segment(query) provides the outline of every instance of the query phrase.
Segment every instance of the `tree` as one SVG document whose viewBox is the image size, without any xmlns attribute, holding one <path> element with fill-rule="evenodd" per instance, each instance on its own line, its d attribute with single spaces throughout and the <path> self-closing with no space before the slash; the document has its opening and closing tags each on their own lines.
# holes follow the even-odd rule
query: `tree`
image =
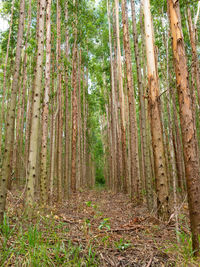
<svg viewBox="0 0 200 267">
<path fill-rule="evenodd" d="M 123 165 L 122 174 L 123 188 L 124 192 L 127 192 L 128 181 L 127 168 L 127 163 L 126 144 L 126 139 L 125 120 L 125 109 L 124 105 L 125 105 L 123 86 L 122 70 L 121 55 L 120 41 L 119 24 L 119 1 L 115 0 L 115 6 L 116 26 L 116 30 L 117 50 L 117 70 L 118 78 L 119 94 L 120 114 L 121 135 L 122 157 L 122 167 Z"/>
<path fill-rule="evenodd" d="M 148 77 L 149 97 L 148 95 L 150 117 L 151 119 L 151 129 L 152 141 L 154 160 L 155 174 L 156 184 L 157 202 L 158 216 L 166 220 L 168 219 L 169 215 L 169 208 L 168 203 L 169 199 L 168 190 L 167 176 L 165 156 L 164 151 L 163 137 L 162 132 L 162 125 L 159 107 L 159 86 L 157 73 L 157 69 L 155 55 L 153 35 L 153 28 L 150 9 L 150 5 L 149 0 L 144 0 L 144 19 L 145 29 L 146 49 L 147 63 Z"/>
<path fill-rule="evenodd" d="M 31 207 L 33 206 L 34 202 L 35 185 L 36 179 L 36 171 L 37 157 L 38 147 L 39 133 L 40 111 L 40 104 L 42 84 L 43 63 L 44 45 L 44 29 L 46 0 L 38 0 L 40 5 L 38 20 L 38 25 L 37 48 L 37 55 L 35 71 L 35 75 L 33 89 L 34 93 L 33 97 L 32 116 L 31 124 L 30 143 L 29 156 L 28 160 L 27 181 L 27 190 L 26 195 L 25 206 L 27 214 L 31 215 Z"/>
<path fill-rule="evenodd" d="M 77 13 L 76 4 L 77 4 L 76 0 L 74 0 L 73 3 L 74 9 L 75 9 L 74 13 L 75 17 L 75 22 L 73 26 L 74 41 L 73 48 L 73 57 L 72 80 L 72 86 L 73 90 L 72 101 L 72 142 L 71 146 L 72 148 L 71 169 L 71 188 L 72 192 L 76 192 L 76 154 L 77 134 L 77 59 L 78 55 L 77 46 L 77 16 L 76 11 Z"/>
<path fill-rule="evenodd" d="M 41 198 L 41 202 L 42 204 L 46 204 L 47 200 L 47 144 L 48 130 L 49 108 L 49 98 L 50 88 L 51 60 L 51 0 L 47 0 L 46 13 L 46 56 L 45 83 L 45 88 L 43 105 L 42 124 L 42 135 L 41 156 L 41 171 L 40 178 Z"/>
<path fill-rule="evenodd" d="M 195 132 L 196 132 L 192 110 L 192 104 L 188 80 L 189 75 L 188 73 L 186 56 L 180 18 L 179 13 L 180 15 L 179 1 L 168 0 L 169 12 L 169 16 L 172 40 L 172 44 L 174 60 L 174 66 L 176 75 L 176 79 L 179 102 L 180 114 L 180 120 L 182 133 L 184 158 L 188 198 L 190 219 L 192 235 L 193 248 L 195 255 L 199 255 L 200 249 L 199 245 L 200 225 L 200 172 L 198 148 Z"/>
<path fill-rule="evenodd" d="M 127 81 L 129 109 L 130 139 L 130 150 L 131 172 L 131 192 L 132 198 L 136 199 L 138 202 L 140 199 L 140 174 L 139 169 L 138 146 L 137 123 L 136 116 L 135 99 L 132 72 L 131 54 L 130 43 L 129 35 L 128 20 L 126 2 L 126 0 L 122 0 L 122 15 L 124 43 L 125 57 L 126 69 Z"/>
<path fill-rule="evenodd" d="M 7 193 L 7 186 L 9 179 L 11 179 L 12 154 L 13 153 L 14 133 L 15 113 L 16 107 L 17 93 L 19 78 L 20 70 L 21 54 L 23 38 L 24 25 L 25 9 L 25 0 L 21 0 L 20 3 L 20 14 L 19 19 L 17 39 L 16 50 L 15 60 L 14 71 L 12 86 L 11 97 L 8 109 L 8 111 L 6 129 L 6 138 L 5 147 L 4 158 L 2 166 L 1 180 L 0 183 L 0 222 L 1 224 L 3 220 L 3 216 L 5 209 Z"/>
</svg>

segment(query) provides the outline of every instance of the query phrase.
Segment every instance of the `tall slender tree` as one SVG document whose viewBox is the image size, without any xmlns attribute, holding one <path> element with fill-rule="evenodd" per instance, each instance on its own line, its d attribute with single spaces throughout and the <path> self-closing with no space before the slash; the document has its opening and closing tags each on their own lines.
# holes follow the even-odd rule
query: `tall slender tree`
<svg viewBox="0 0 200 267">
<path fill-rule="evenodd" d="M 44 99 L 43 103 L 42 124 L 42 135 L 41 156 L 41 167 L 40 182 L 40 186 L 41 194 L 40 195 L 42 204 L 46 204 L 47 200 L 47 149 L 48 131 L 49 109 L 49 102 L 50 86 L 50 82 L 51 76 L 50 78 L 51 70 L 51 0 L 47 0 L 46 13 L 46 61 L 45 66 L 46 64 L 45 73 L 45 84 Z"/>
<path fill-rule="evenodd" d="M 137 128 L 136 111 L 135 102 L 134 89 L 133 80 L 132 69 L 131 56 L 130 41 L 129 37 L 128 18 L 127 13 L 126 0 L 122 0 L 122 16 L 124 44 L 125 55 L 126 71 L 127 78 L 128 98 L 129 111 L 130 137 L 130 150 L 131 172 L 131 188 L 132 186 L 131 194 L 135 199 L 139 201 L 140 199 L 140 194 L 139 190 L 140 180 L 139 163 L 138 150 L 138 139 Z"/>
<path fill-rule="evenodd" d="M 20 70 L 21 54 L 23 39 L 24 24 L 25 12 L 25 0 L 21 0 L 20 2 L 20 6 L 18 30 L 16 50 L 14 70 L 13 80 L 12 84 L 11 97 L 8 108 L 7 122 L 6 127 L 6 134 L 5 149 L 3 162 L 2 167 L 2 176 L 0 182 L 0 223 L 2 222 L 5 209 L 6 200 L 7 192 L 7 185 L 10 178 L 11 172 L 13 147 L 14 139 L 15 114 L 16 108 L 17 93 L 19 78 Z"/>
<path fill-rule="evenodd" d="M 77 60 L 78 56 L 77 41 L 77 2 L 78 1 L 74 0 L 73 3 L 74 10 L 75 22 L 73 26 L 74 41 L 73 48 L 73 55 L 72 82 L 73 93 L 72 100 L 72 140 L 71 145 L 72 149 L 71 166 L 71 188 L 72 192 L 76 192 L 76 155 L 77 135 Z"/>
<path fill-rule="evenodd" d="M 198 147 L 195 132 L 196 132 L 192 110 L 192 104 L 188 79 L 189 76 L 187 66 L 187 62 L 181 25 L 180 16 L 179 17 L 180 12 L 179 1 L 168 0 L 169 13 L 170 27 L 171 28 L 172 44 L 174 60 L 174 65 L 176 76 L 180 113 L 180 120 L 182 133 L 185 168 L 189 208 L 190 219 L 192 235 L 193 247 L 195 255 L 199 255 L 200 251 L 199 237 L 200 233 L 200 173 L 199 158 Z"/>
<path fill-rule="evenodd" d="M 151 120 L 151 127 L 152 141 L 154 160 L 155 174 L 156 184 L 157 200 L 157 204 L 158 216 L 166 220 L 168 219 L 169 215 L 169 203 L 168 186 L 166 165 L 164 149 L 162 130 L 162 125 L 159 107 L 159 85 L 157 73 L 157 68 L 155 56 L 154 43 L 153 37 L 154 35 L 150 8 L 150 4 L 149 0 L 144 0 L 144 20 L 145 28 L 146 50 L 148 75 L 149 96 L 148 96 L 150 116 Z"/>
<path fill-rule="evenodd" d="M 27 179 L 27 189 L 26 193 L 25 206 L 27 214 L 31 216 L 31 208 L 34 203 L 35 186 L 36 178 L 36 169 L 38 150 L 39 131 L 40 115 L 40 105 L 41 95 L 42 83 L 43 65 L 44 43 L 44 28 L 46 5 L 46 0 L 38 0 L 40 5 L 38 23 L 37 49 L 37 58 L 35 70 L 35 73 L 33 89 L 34 93 L 33 97 L 32 116 L 31 124 L 30 143 L 28 162 Z"/>
<path fill-rule="evenodd" d="M 124 192 L 127 192 L 128 173 L 127 172 L 127 163 L 126 144 L 126 138 L 125 119 L 125 104 L 123 84 L 122 69 L 121 55 L 120 40 L 119 21 L 119 1 L 115 0 L 115 6 L 116 26 L 116 30 L 117 50 L 117 70 L 118 76 L 119 96 L 120 108 L 121 132 L 121 136 L 122 156 L 122 167 L 123 165 L 122 174 L 123 188 Z"/>
</svg>

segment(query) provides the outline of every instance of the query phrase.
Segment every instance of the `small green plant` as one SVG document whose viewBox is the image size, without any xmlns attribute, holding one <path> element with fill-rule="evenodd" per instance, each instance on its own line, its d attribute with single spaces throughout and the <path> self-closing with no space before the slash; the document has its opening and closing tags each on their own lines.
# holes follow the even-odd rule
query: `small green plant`
<svg viewBox="0 0 200 267">
<path fill-rule="evenodd" d="M 111 229 L 110 224 L 110 219 L 108 218 L 104 218 L 103 221 L 102 220 L 98 228 L 100 229 L 98 230 L 104 230 L 102 229 L 110 230 Z"/>
<path fill-rule="evenodd" d="M 27 232 L 28 236 L 28 240 L 30 247 L 34 247 L 40 242 L 41 236 L 41 231 L 40 233 L 37 229 L 37 226 L 29 226 L 28 233 Z"/>
<path fill-rule="evenodd" d="M 109 245 L 109 240 L 110 236 L 109 235 L 105 235 L 107 236 L 104 236 L 101 240 L 104 245 L 104 247 L 108 247 Z"/>
<path fill-rule="evenodd" d="M 92 246 L 91 244 L 89 247 L 87 261 L 87 266 L 97 266 L 95 263 L 95 261 L 96 253 L 93 251 Z"/>
<path fill-rule="evenodd" d="M 118 242 L 115 242 L 115 246 L 118 250 L 123 251 L 121 250 L 125 250 L 131 246 L 133 245 L 129 242 L 131 241 L 125 241 L 121 238 Z"/>
<path fill-rule="evenodd" d="M 179 237 L 180 243 L 181 244 L 176 247 L 181 251 L 181 252 L 183 256 L 185 259 L 186 261 L 189 257 L 190 259 L 193 255 L 192 244 L 192 237 L 184 232 L 185 231 L 180 231 L 182 232 L 177 232 L 177 233 Z"/>
<path fill-rule="evenodd" d="M 92 206 L 92 202 L 90 201 L 86 202 L 85 201 L 86 206 L 91 207 Z"/>
<path fill-rule="evenodd" d="M 10 227 L 9 221 L 6 215 L 7 214 L 4 214 L 3 223 L 4 224 L 0 225 L 0 230 L 2 235 L 5 240 L 8 240 L 11 235 L 13 232 L 15 227 L 13 228 Z"/>
</svg>

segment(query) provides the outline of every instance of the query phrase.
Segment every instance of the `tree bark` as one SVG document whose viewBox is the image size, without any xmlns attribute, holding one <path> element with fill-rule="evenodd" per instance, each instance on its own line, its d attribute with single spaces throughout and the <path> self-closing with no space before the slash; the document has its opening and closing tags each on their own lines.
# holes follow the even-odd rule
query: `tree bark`
<svg viewBox="0 0 200 267">
<path fill-rule="evenodd" d="M 46 55 L 45 82 L 45 88 L 43 105 L 42 124 L 42 134 L 41 155 L 41 163 L 40 184 L 40 194 L 41 204 L 42 204 L 46 205 L 48 196 L 47 195 L 47 147 L 48 131 L 49 109 L 49 100 L 50 86 L 50 82 L 51 76 L 50 78 L 51 68 L 51 0 L 47 0 L 46 13 Z"/>
<path fill-rule="evenodd" d="M 121 55 L 120 42 L 119 23 L 119 0 L 115 0 L 115 7 L 116 25 L 116 29 L 117 49 L 117 68 L 118 78 L 119 94 L 120 110 L 121 130 L 121 136 L 122 156 L 122 165 L 123 167 L 121 180 L 122 178 L 123 190 L 126 194 L 127 192 L 127 187 L 128 175 L 127 170 L 128 170 L 127 166 L 127 162 L 126 143 L 126 136 L 125 123 L 125 119 L 124 94 L 123 87 L 122 68 Z"/>
<path fill-rule="evenodd" d="M 6 134 L 5 149 L 3 162 L 2 167 L 2 175 L 0 183 L 0 224 L 1 224 L 3 220 L 3 216 L 5 209 L 7 192 L 7 188 L 8 180 L 10 179 L 11 171 L 11 166 L 13 149 L 14 135 L 15 114 L 16 108 L 17 93 L 18 85 L 20 70 L 21 54 L 23 38 L 24 25 L 25 9 L 25 0 L 21 0 L 20 5 L 20 15 L 19 20 L 17 40 L 15 60 L 14 71 L 13 81 L 12 84 L 11 99 L 8 108 L 8 114 L 6 128 Z"/>
<path fill-rule="evenodd" d="M 62 72 L 61 65 L 61 16 L 61 11 L 60 0 L 57 0 L 57 55 L 56 59 L 57 63 L 57 82 L 58 90 L 57 88 L 58 96 L 58 145 L 58 151 L 57 160 L 58 166 L 57 187 L 57 201 L 60 202 L 62 201 L 62 131 L 63 127 L 62 118 L 62 77 L 61 70 Z"/>
<path fill-rule="evenodd" d="M 38 0 L 40 4 L 39 14 L 38 27 L 37 51 L 37 58 L 35 72 L 35 76 L 33 90 L 34 91 L 32 111 L 31 129 L 30 138 L 30 144 L 29 155 L 27 175 L 27 189 L 25 203 L 25 208 L 28 215 L 31 215 L 31 207 L 33 206 L 34 202 L 35 185 L 36 179 L 36 170 L 38 146 L 39 133 L 40 113 L 40 106 L 41 90 L 42 82 L 43 64 L 44 42 L 44 30 L 45 14 L 46 0 Z"/>
<path fill-rule="evenodd" d="M 68 84 L 69 80 L 68 74 L 69 54 L 69 34 L 68 25 L 66 25 L 66 38 L 65 42 L 66 46 L 65 51 L 66 62 L 65 73 L 65 185 L 64 194 L 66 198 L 69 198 L 69 183 L 70 185 L 69 178 L 69 116 L 69 88 Z M 65 12 L 65 16 L 66 24 L 68 21 L 68 1 L 66 3 Z"/>
<path fill-rule="evenodd" d="M 77 14 L 74 13 L 75 17 L 75 23 L 73 26 L 74 36 L 73 55 L 73 59 L 72 78 L 72 86 L 73 90 L 72 94 L 72 140 L 71 144 L 72 150 L 71 155 L 71 189 L 74 194 L 76 191 L 76 155 L 77 135 L 77 52 L 78 54 L 77 47 Z M 73 5 L 74 3 L 74 7 L 76 10 L 76 0 L 74 0 Z"/>
<path fill-rule="evenodd" d="M 10 42 L 12 30 L 13 18 L 13 12 L 14 8 L 15 0 L 13 0 L 12 3 L 11 12 L 11 16 L 9 28 L 9 32 L 8 36 L 7 47 L 5 61 L 4 65 L 3 78 L 3 91 L 2 100 L 0 116 L 0 156 L 1 158 L 2 148 L 2 129 L 5 118 L 5 99 L 6 95 L 7 79 L 7 67 L 9 54 Z"/>
<path fill-rule="evenodd" d="M 135 101 L 134 91 L 132 67 L 131 56 L 130 41 L 129 37 L 128 20 L 126 2 L 126 0 L 122 0 L 121 5 L 122 3 L 122 13 L 123 33 L 124 45 L 125 55 L 126 73 L 127 77 L 128 99 L 129 110 L 130 144 L 130 150 L 131 172 L 131 189 L 132 187 L 131 194 L 132 198 L 133 198 L 139 202 L 140 200 L 141 202 L 140 195 L 140 175 L 139 166 L 138 145 L 137 122 L 136 118 Z"/>
<path fill-rule="evenodd" d="M 151 129 L 153 152 L 154 157 L 155 175 L 156 182 L 157 200 L 157 208 L 158 216 L 165 220 L 169 219 L 169 207 L 168 203 L 169 199 L 168 192 L 167 176 L 166 165 L 164 150 L 161 118 L 159 108 L 159 86 L 157 74 L 157 69 L 155 55 L 153 35 L 153 28 L 149 0 L 144 0 L 144 19 L 145 27 L 146 49 L 147 61 L 148 75 L 149 97 L 148 97 L 151 122 Z"/>
<path fill-rule="evenodd" d="M 192 112 L 192 103 L 191 99 L 188 79 L 189 75 L 188 73 L 186 56 L 185 52 L 184 41 L 181 28 L 181 24 L 179 15 L 180 11 L 179 6 L 179 1 L 168 0 L 169 10 L 169 16 L 171 31 L 173 52 L 178 94 L 179 101 L 180 115 L 180 120 L 182 132 L 183 144 L 184 157 L 186 178 L 188 198 L 190 219 L 192 235 L 193 247 L 195 255 L 199 255 L 200 248 L 199 246 L 200 224 L 200 179 L 199 158 L 197 141 L 195 136 L 196 128 L 195 130 L 194 120 Z"/>
</svg>

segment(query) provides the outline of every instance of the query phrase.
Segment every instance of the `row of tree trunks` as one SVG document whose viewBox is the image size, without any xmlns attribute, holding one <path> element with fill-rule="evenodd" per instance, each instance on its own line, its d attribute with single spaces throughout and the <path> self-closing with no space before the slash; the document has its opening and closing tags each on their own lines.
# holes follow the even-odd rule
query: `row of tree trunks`
<svg viewBox="0 0 200 267">
<path fill-rule="evenodd" d="M 3 220 L 3 216 L 5 208 L 7 192 L 7 187 L 9 180 L 11 177 L 12 156 L 13 152 L 14 136 L 15 114 L 16 109 L 17 93 L 19 80 L 20 70 L 21 56 L 23 36 L 24 29 L 25 7 L 25 0 L 21 0 L 20 3 L 20 15 L 19 19 L 18 30 L 16 50 L 15 60 L 14 71 L 12 86 L 11 93 L 11 97 L 8 109 L 7 121 L 6 128 L 6 137 L 5 146 L 4 157 L 2 165 L 2 175 L 0 187 L 0 222 L 1 224 Z"/>
<path fill-rule="evenodd" d="M 12 30 L 13 19 L 13 15 L 15 0 L 13 0 L 12 3 L 11 11 L 11 15 L 9 29 L 8 39 L 6 53 L 5 61 L 4 65 L 3 78 L 3 90 L 2 101 L 0 117 L 0 156 L 1 158 L 2 150 L 2 136 L 3 124 L 5 121 L 5 101 L 6 97 L 7 79 L 7 67 L 9 55 L 10 43 L 11 36 Z"/>
<path fill-rule="evenodd" d="M 196 132 L 192 110 L 192 104 L 188 79 L 189 75 L 188 73 L 184 42 L 183 36 L 181 28 L 180 16 L 179 1 L 174 2 L 173 0 L 168 0 L 169 14 L 170 26 L 171 28 L 172 44 L 174 60 L 174 65 L 176 76 L 178 95 L 179 100 L 180 116 L 180 120 L 182 133 L 183 145 L 184 158 L 185 166 L 185 171 L 187 186 L 189 209 L 192 234 L 193 248 L 196 255 L 199 254 L 199 246 L 200 224 L 200 182 L 199 184 L 200 175 L 198 146 L 195 133 Z"/>
<path fill-rule="evenodd" d="M 140 177 L 139 166 L 138 147 L 137 124 L 136 115 L 135 102 L 134 89 L 132 73 L 131 53 L 130 44 L 129 33 L 128 24 L 128 20 L 126 2 L 125 0 L 122 0 L 122 12 L 123 34 L 124 46 L 125 54 L 126 74 L 127 78 L 128 98 L 129 109 L 130 139 L 130 154 L 131 176 L 131 194 L 132 198 L 138 201 L 140 201 Z"/>
<path fill-rule="evenodd" d="M 125 105 L 123 84 L 122 71 L 121 54 L 120 41 L 119 22 L 119 1 L 115 0 L 115 5 L 116 25 L 116 30 L 117 50 L 117 72 L 119 92 L 120 115 L 121 132 L 121 136 L 122 156 L 122 175 L 121 179 L 122 179 L 123 190 L 126 194 L 127 192 L 127 184 L 128 180 L 127 163 L 126 144 L 126 139 L 125 120 L 125 109 L 124 105 Z"/>
</svg>

